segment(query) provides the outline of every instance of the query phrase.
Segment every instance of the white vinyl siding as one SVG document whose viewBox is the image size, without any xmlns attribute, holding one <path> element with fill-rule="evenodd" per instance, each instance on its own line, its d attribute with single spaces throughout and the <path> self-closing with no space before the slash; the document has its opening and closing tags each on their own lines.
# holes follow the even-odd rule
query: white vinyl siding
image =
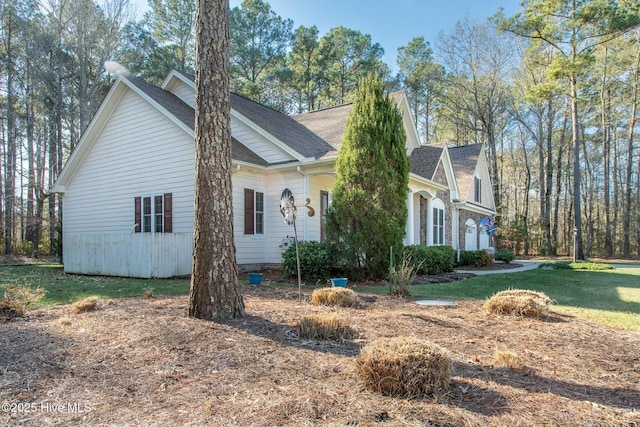
<svg viewBox="0 0 640 427">
<path fill-rule="evenodd" d="M 84 233 L 113 233 L 130 232 L 134 225 L 133 198 L 144 193 L 173 192 L 173 233 L 193 233 L 194 157 L 193 140 L 181 129 L 136 95 L 129 91 L 123 97 L 119 106 L 111 117 L 66 188 L 63 207 L 64 232 L 69 234 Z"/>
<path fill-rule="evenodd" d="M 253 129 L 236 118 L 232 112 L 231 121 L 231 130 L 233 137 L 254 152 L 263 159 L 269 163 L 278 163 L 293 160 L 293 157 L 281 150 L 271 142 L 267 140 Z"/>
<path fill-rule="evenodd" d="M 195 108 L 195 93 L 193 88 L 176 78 L 177 83 L 174 85 L 170 91 L 172 93 L 188 105 L 193 108 Z"/>
</svg>

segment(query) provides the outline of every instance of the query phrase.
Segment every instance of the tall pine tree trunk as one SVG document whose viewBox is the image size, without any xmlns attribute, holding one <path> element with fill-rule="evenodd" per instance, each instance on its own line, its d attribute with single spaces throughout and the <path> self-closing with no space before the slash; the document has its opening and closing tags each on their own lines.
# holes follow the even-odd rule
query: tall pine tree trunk
<svg viewBox="0 0 640 427">
<path fill-rule="evenodd" d="M 634 128 L 636 120 L 638 97 L 638 89 L 640 77 L 640 49 L 636 55 L 635 64 L 633 70 L 633 92 L 631 102 L 631 111 L 629 123 L 629 130 L 627 144 L 626 182 L 624 194 L 624 206 L 622 220 L 623 248 L 623 257 L 628 258 L 631 254 L 630 236 L 631 226 L 631 205 L 633 185 L 632 186 L 634 161 L 633 162 L 634 148 Z"/>
<path fill-rule="evenodd" d="M 197 0 L 196 17 L 196 55 L 197 61 L 195 81 L 196 89 L 195 145 L 196 149 L 194 246 L 189 306 L 188 311 L 189 317 L 211 320 L 216 319 L 228 319 L 244 316 L 244 304 L 239 288 L 234 239 L 232 199 L 229 58 L 228 0 Z"/>
<path fill-rule="evenodd" d="M 14 98 L 14 86 L 13 82 L 15 72 L 13 60 L 13 49 L 12 45 L 13 29 L 13 23 L 10 16 L 5 25 L 6 39 L 6 98 L 6 127 L 7 131 L 4 158 L 5 171 L 4 182 L 4 199 L 5 203 L 4 232 L 5 243 L 4 248 L 5 254 L 10 254 L 12 250 L 15 223 L 14 219 L 15 209 L 15 177 L 17 153 L 16 140 Z"/>
<path fill-rule="evenodd" d="M 600 102 L 603 151 L 603 168 L 604 205 L 605 227 L 605 238 L 604 247 L 606 256 L 610 257 L 613 255 L 614 245 L 612 239 L 610 203 L 611 199 L 610 190 L 610 181 L 611 177 L 610 166 L 610 157 L 611 151 L 610 146 L 611 142 L 610 127 L 609 123 L 610 119 L 610 101 L 607 92 L 607 71 L 608 49 L 605 45 L 604 50 L 604 64 L 603 73 L 601 81 Z"/>
<path fill-rule="evenodd" d="M 575 244 L 574 251 L 574 255 L 577 260 L 585 260 L 583 245 L 582 222 L 581 197 L 581 175 L 580 152 L 581 145 L 580 142 L 580 132 L 578 120 L 578 106 L 576 78 L 573 74 L 570 79 L 572 123 L 573 129 L 573 199 Z"/>
</svg>

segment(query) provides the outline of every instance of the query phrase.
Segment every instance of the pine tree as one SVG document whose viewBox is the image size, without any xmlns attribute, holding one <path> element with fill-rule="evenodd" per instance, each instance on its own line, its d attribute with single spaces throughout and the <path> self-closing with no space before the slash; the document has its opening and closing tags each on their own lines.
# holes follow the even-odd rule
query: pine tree
<svg viewBox="0 0 640 427">
<path fill-rule="evenodd" d="M 346 131 L 336 164 L 337 176 L 331 208 L 327 214 L 327 225 L 328 239 L 339 251 L 351 276 L 366 275 L 377 278 L 384 277 L 389 268 L 389 250 L 391 246 L 395 255 L 401 254 L 407 219 L 407 199 L 409 162 L 407 158 L 402 117 L 385 90 L 383 82 L 379 76 L 370 75 L 360 81 L 356 93 L 356 100 L 348 118 Z"/>
<path fill-rule="evenodd" d="M 188 313 L 189 317 L 210 320 L 220 320 L 245 316 L 244 304 L 239 285 L 233 229 L 233 218 L 231 176 L 231 136 L 230 113 L 228 27 L 228 0 L 198 0 L 196 13 L 197 55 L 196 71 L 195 148 L 196 154 L 194 243 L 193 262 Z"/>
</svg>

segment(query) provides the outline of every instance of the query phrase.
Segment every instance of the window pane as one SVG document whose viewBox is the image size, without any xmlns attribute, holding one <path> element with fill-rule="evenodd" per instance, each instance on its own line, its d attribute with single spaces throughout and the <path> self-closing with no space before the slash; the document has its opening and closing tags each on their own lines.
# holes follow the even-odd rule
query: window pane
<svg viewBox="0 0 640 427">
<path fill-rule="evenodd" d="M 143 232 L 151 232 L 151 198 L 149 197 L 144 197 L 143 200 L 143 214 L 142 223 L 143 221 L 142 228 Z"/>
<path fill-rule="evenodd" d="M 255 192 L 255 234 L 264 234 L 264 194 L 260 192 Z"/>
<path fill-rule="evenodd" d="M 154 215 L 155 219 L 154 226 L 154 231 L 161 233 L 163 232 L 163 195 L 154 196 Z"/>
</svg>

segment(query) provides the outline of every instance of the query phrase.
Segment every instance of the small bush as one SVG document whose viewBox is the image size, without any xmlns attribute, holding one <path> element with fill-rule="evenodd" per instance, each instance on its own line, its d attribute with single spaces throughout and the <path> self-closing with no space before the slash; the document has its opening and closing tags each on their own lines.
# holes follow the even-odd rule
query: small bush
<svg viewBox="0 0 640 427">
<path fill-rule="evenodd" d="M 516 370 L 519 370 L 525 368 L 525 365 L 521 358 L 516 354 L 512 352 L 506 351 L 501 351 L 496 353 L 493 360 L 493 364 L 500 367 L 504 367 Z"/>
<path fill-rule="evenodd" d="M 333 314 L 327 315 L 311 315 L 302 317 L 297 325 L 300 338 L 320 340 L 326 340 L 341 341 L 353 338 L 355 335 L 354 331 L 341 316 Z"/>
<path fill-rule="evenodd" d="M 455 266 L 456 256 L 455 250 L 449 246 L 434 246 L 413 245 L 405 247 L 404 254 L 410 257 L 416 267 L 416 273 L 422 275 L 435 275 L 447 272 L 452 272 Z"/>
<path fill-rule="evenodd" d="M 509 263 L 514 260 L 515 260 L 515 256 L 513 252 L 511 250 L 507 249 L 501 249 L 497 251 L 496 252 L 494 256 L 495 260 L 503 261 L 504 262 L 508 264 Z"/>
<path fill-rule="evenodd" d="M 20 255 L 31 256 L 33 253 L 33 242 L 29 241 L 23 241 L 13 245 L 13 251 L 15 255 Z"/>
<path fill-rule="evenodd" d="M 3 297 L 0 301 L 0 314 L 9 318 L 18 317 L 23 317 L 31 306 L 45 298 L 46 293 L 44 289 L 40 287 L 33 288 L 29 285 L 25 284 L 14 285 L 6 285 Z"/>
<path fill-rule="evenodd" d="M 359 373 L 367 388 L 387 396 L 415 398 L 431 395 L 442 389 L 446 389 L 450 383 L 452 366 L 451 358 L 447 350 L 431 342 L 413 337 L 394 337 L 390 338 L 382 338 L 375 340 L 363 347 L 357 361 Z"/>
<path fill-rule="evenodd" d="M 548 306 L 554 302 L 544 293 L 535 291 L 514 289 L 514 290 L 501 291 L 495 294 L 486 301 L 484 305 L 485 309 L 491 313 L 498 314 L 515 315 L 529 317 L 538 317 L 547 311 Z"/>
<path fill-rule="evenodd" d="M 460 257 L 459 266 L 469 266 L 480 267 L 491 266 L 493 263 L 493 259 L 491 255 L 487 252 L 483 250 L 473 251 L 460 251 Z"/>
<path fill-rule="evenodd" d="M 357 305 L 358 300 L 357 295 L 353 290 L 339 287 L 329 287 L 325 288 L 317 289 L 313 291 L 310 304 L 317 305 L 341 306 L 344 307 L 353 307 Z"/>
<path fill-rule="evenodd" d="M 72 305 L 75 313 L 82 313 L 96 310 L 99 298 L 95 296 L 91 296 L 78 301 L 77 301 Z"/>
<path fill-rule="evenodd" d="M 314 282 L 326 282 L 328 278 L 332 277 L 335 270 L 336 262 L 335 256 L 329 246 L 326 242 L 304 241 L 299 241 L 298 244 L 299 251 L 301 276 L 303 280 Z M 283 254 L 283 260 L 282 264 L 284 272 L 291 276 L 297 276 L 296 250 L 294 245 L 290 245 Z"/>
</svg>

